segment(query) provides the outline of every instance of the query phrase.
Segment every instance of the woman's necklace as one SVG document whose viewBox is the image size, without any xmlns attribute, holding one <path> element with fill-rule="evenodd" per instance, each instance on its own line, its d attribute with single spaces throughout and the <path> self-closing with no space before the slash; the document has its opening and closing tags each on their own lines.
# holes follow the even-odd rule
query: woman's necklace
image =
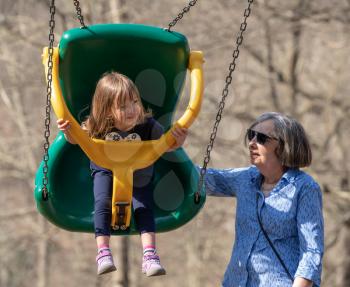
<svg viewBox="0 0 350 287">
<path fill-rule="evenodd" d="M 265 196 L 268 196 L 273 189 L 277 183 L 279 181 L 272 183 L 266 183 L 264 180 L 261 187 L 261 189 Z"/>
</svg>

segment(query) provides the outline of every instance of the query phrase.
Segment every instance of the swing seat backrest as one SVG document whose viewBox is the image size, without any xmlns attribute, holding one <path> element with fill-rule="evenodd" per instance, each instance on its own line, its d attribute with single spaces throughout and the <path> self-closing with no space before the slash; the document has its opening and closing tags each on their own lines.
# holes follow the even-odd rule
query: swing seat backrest
<svg viewBox="0 0 350 287">
<path fill-rule="evenodd" d="M 189 48 L 186 38 L 178 33 L 166 31 L 160 28 L 133 24 L 103 24 L 90 26 L 85 29 L 74 29 L 66 31 L 63 35 L 59 45 L 59 75 L 61 87 L 65 101 L 71 113 L 80 124 L 89 113 L 92 98 L 97 82 L 103 73 L 110 71 L 116 71 L 126 75 L 134 81 L 138 88 L 145 108 L 152 110 L 154 116 L 166 130 L 170 128 L 178 99 L 185 81 L 189 54 Z M 89 168 L 89 160 L 79 147 L 66 142 L 63 136 L 60 132 L 49 149 L 49 168 L 48 179 L 49 199 L 44 201 L 41 195 L 43 175 L 42 163 L 38 170 L 36 178 L 35 196 L 39 211 L 52 222 L 62 228 L 73 231 L 93 232 L 93 202 L 92 181 Z M 198 172 L 182 148 L 174 152 L 165 154 L 155 163 L 155 174 L 153 182 L 153 194 L 157 232 L 172 230 L 186 223 L 197 214 L 206 199 L 203 194 L 200 204 L 194 204 L 193 195 L 197 188 Z M 114 234 L 136 233 L 135 224 L 132 219 L 130 230 L 124 231 L 115 231 Z"/>
</svg>

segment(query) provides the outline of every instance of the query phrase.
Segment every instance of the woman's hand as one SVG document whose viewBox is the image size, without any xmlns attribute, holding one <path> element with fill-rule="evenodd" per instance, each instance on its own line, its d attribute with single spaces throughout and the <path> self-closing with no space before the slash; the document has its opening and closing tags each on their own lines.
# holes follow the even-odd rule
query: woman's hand
<svg viewBox="0 0 350 287">
<path fill-rule="evenodd" d="M 59 130 L 63 132 L 65 137 L 68 142 L 72 144 L 76 144 L 76 143 L 71 136 L 69 131 L 70 131 L 71 126 L 69 121 L 68 120 L 64 120 L 60 118 L 60 119 L 57 120 L 57 126 Z"/>
<path fill-rule="evenodd" d="M 293 283 L 293 286 L 291 287 L 311 287 L 313 286 L 313 282 L 307 279 L 300 277 L 296 277 Z"/>
<path fill-rule="evenodd" d="M 168 151 L 168 152 L 171 151 L 175 150 L 183 145 L 185 141 L 188 134 L 188 129 L 186 128 L 175 127 L 172 131 L 172 135 L 173 135 L 176 141 L 173 146 L 170 147 Z"/>
</svg>

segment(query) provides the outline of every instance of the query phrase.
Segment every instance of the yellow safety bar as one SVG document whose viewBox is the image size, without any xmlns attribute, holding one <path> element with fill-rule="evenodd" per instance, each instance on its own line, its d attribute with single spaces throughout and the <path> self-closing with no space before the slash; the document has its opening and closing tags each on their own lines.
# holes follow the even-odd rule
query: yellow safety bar
<svg viewBox="0 0 350 287">
<path fill-rule="evenodd" d="M 176 142 L 170 131 L 176 126 L 189 128 L 199 113 L 202 101 L 203 89 L 203 73 L 202 69 L 203 59 L 202 51 L 192 51 L 190 54 L 188 70 L 190 70 L 191 82 L 191 91 L 189 104 L 186 110 L 180 119 L 176 121 L 171 130 L 166 133 L 158 140 L 127 142 L 115 142 L 96 139 L 89 137 L 72 115 L 66 105 L 59 82 L 59 48 L 53 48 L 52 89 L 51 102 L 56 116 L 64 120 L 68 120 L 71 124 L 70 134 L 75 141 L 89 158 L 98 165 L 112 171 L 113 175 L 112 215 L 111 226 L 115 229 L 126 229 L 130 224 L 132 195 L 133 187 L 133 171 L 144 168 L 152 164 Z M 45 47 L 43 53 L 43 62 L 45 69 L 47 79 L 49 50 Z M 123 218 L 123 224 L 116 224 L 117 219 Z"/>
</svg>

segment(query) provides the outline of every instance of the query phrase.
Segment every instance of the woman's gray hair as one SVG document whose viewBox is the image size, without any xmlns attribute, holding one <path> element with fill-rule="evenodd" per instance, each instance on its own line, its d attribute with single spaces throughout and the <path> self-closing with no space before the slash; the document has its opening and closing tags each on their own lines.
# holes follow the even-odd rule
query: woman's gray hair
<svg viewBox="0 0 350 287">
<path fill-rule="evenodd" d="M 268 112 L 261 115 L 255 120 L 250 127 L 250 129 L 260 123 L 268 120 L 272 120 L 274 124 L 274 135 L 279 141 L 279 146 L 276 153 L 281 162 L 283 166 L 291 168 L 297 168 L 306 167 L 310 165 L 312 161 L 312 154 L 310 144 L 304 129 L 300 123 L 295 119 L 289 116 L 274 112 Z M 247 134 L 245 139 L 247 143 Z"/>
</svg>

